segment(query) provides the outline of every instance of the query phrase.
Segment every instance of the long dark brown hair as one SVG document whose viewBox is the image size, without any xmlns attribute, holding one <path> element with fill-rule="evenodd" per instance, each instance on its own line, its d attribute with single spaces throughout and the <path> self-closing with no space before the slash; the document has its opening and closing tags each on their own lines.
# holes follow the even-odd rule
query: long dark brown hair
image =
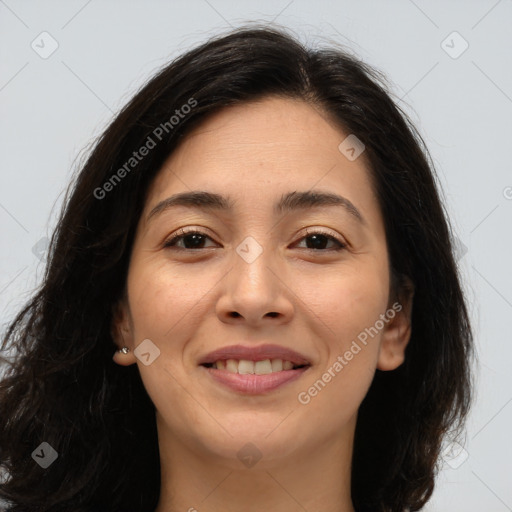
<svg viewBox="0 0 512 512">
<path fill-rule="evenodd" d="M 392 274 L 398 281 L 408 277 L 415 287 L 411 337 L 403 364 L 396 371 L 378 371 L 358 413 L 352 469 L 352 499 L 356 510 L 403 512 L 420 510 L 432 494 L 439 465 L 441 443 L 445 437 L 462 431 L 472 398 L 471 359 L 473 352 L 472 334 L 453 251 L 453 236 L 439 194 L 434 166 L 424 142 L 391 93 L 383 75 L 337 45 L 309 49 L 284 29 L 266 26 L 246 26 L 213 38 L 181 56 L 153 76 L 120 112 L 96 142 L 69 187 L 51 242 L 42 285 L 9 326 L 1 349 L 16 349 L 11 362 L 4 357 L 4 377 L 0 384 L 0 468 L 5 472 L 0 494 L 14 512 L 48 512 L 97 510 L 147 512 L 155 509 L 160 494 L 160 467 L 154 406 L 145 390 L 136 365 L 124 368 L 111 361 L 115 347 L 111 333 L 112 307 L 123 294 L 134 234 L 152 179 L 183 136 L 209 115 L 229 106 L 274 95 L 305 100 L 328 114 L 348 133 L 355 134 L 364 144 L 385 225 Z M 32 453 L 44 441 L 57 451 L 59 457 L 47 470 L 35 463 Z M 149 136 L 156 144 L 141 160 L 130 161 L 135 151 L 147 144 Z"/>
</svg>

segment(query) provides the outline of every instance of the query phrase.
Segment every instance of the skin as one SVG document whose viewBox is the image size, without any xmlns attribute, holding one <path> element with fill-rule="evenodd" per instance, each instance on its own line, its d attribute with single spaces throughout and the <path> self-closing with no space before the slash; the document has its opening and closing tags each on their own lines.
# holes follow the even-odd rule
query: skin
<svg viewBox="0 0 512 512">
<path fill-rule="evenodd" d="M 262 100 L 224 109 L 196 128 L 171 155 L 154 180 L 138 226 L 127 279 L 127 298 L 116 306 L 112 330 L 118 347 L 128 346 L 129 354 L 116 353 L 113 360 L 120 365 L 137 364 L 145 387 L 156 408 L 162 475 L 160 500 L 156 512 L 185 511 L 293 511 L 354 512 L 350 494 L 350 468 L 357 411 L 370 386 L 376 369 L 390 371 L 402 364 L 410 333 L 410 300 L 402 301 L 403 309 L 377 333 L 306 406 L 298 401 L 298 393 L 306 391 L 347 351 L 363 330 L 372 326 L 396 301 L 390 293 L 389 263 L 383 222 L 364 155 L 351 162 L 337 148 L 347 135 L 318 108 L 299 100 L 269 97 Z M 264 395 L 246 396 L 217 384 L 198 364 L 198 358 L 212 350 L 239 343 L 247 345 L 274 343 L 300 351 L 312 364 L 300 378 Z M 364 224 L 340 206 L 314 207 L 275 217 L 272 204 L 289 191 L 335 192 L 350 200 L 364 217 Z M 193 190 L 208 191 L 230 196 L 237 202 L 232 212 L 215 212 L 180 206 L 145 221 L 154 205 L 175 193 Z M 201 249 L 162 247 L 182 227 L 199 230 L 207 235 Z M 235 250 L 248 235 L 254 238 L 264 250 L 250 265 Z M 147 338 L 159 348 L 161 354 L 147 367 L 134 354 L 134 349 Z M 254 444 L 262 458 L 249 469 L 236 454 L 248 442 Z M 336 243 L 325 239 L 322 248 L 308 242 L 311 232 L 327 232 L 346 244 L 346 249 L 335 251 Z M 177 243 L 182 247 L 195 247 L 189 240 Z"/>
</svg>

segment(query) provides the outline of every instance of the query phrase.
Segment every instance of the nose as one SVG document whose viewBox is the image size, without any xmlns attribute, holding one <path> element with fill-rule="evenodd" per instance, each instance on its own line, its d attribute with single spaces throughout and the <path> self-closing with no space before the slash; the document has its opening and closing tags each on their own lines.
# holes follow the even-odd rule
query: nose
<svg viewBox="0 0 512 512">
<path fill-rule="evenodd" d="M 232 267 L 223 280 L 223 289 L 216 306 L 216 311 L 220 320 L 226 323 L 240 323 L 253 327 L 263 326 L 271 322 L 271 326 L 289 322 L 293 316 L 294 308 L 292 299 L 294 295 L 289 285 L 286 281 L 286 275 L 275 258 L 270 249 L 264 251 L 253 261 L 248 261 L 238 254 L 234 255 Z"/>
</svg>

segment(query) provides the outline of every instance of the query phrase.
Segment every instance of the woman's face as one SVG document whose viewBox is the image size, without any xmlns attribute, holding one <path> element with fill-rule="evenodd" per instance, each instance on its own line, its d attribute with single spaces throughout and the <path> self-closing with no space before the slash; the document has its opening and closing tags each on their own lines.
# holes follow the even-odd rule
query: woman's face
<svg viewBox="0 0 512 512">
<path fill-rule="evenodd" d="M 401 364 L 409 334 L 408 319 L 400 305 L 391 300 L 389 267 L 384 226 L 363 153 L 350 151 L 350 138 L 340 150 L 338 146 L 351 134 L 343 132 L 311 105 L 294 99 L 269 98 L 233 107 L 220 111 L 194 130 L 168 159 L 151 186 L 135 238 L 127 280 L 127 302 L 122 303 L 115 322 L 117 344 L 131 348 L 130 354 L 115 353 L 114 360 L 121 365 L 137 364 L 145 387 L 156 408 L 160 441 L 224 461 L 239 468 L 244 452 L 263 457 L 260 463 L 281 457 L 291 457 L 348 442 L 353 434 L 357 411 L 370 385 L 376 368 L 390 371 Z M 207 206 L 198 201 L 160 204 L 174 196 L 194 192 L 215 194 Z M 308 365 L 300 369 L 287 369 L 296 357 L 287 350 L 300 354 Z M 339 196 L 339 200 L 320 201 L 322 193 Z M 229 351 L 209 357 L 209 353 L 224 348 Z M 235 346 L 245 348 L 246 352 L 229 352 Z M 201 365 L 221 361 L 218 368 Z M 185 235 L 178 230 L 201 233 Z"/>
</svg>

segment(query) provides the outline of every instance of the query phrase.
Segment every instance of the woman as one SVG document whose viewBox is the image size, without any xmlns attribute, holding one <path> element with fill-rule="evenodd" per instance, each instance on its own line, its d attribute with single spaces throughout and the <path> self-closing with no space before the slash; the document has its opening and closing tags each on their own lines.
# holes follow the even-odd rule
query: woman
<svg viewBox="0 0 512 512">
<path fill-rule="evenodd" d="M 169 64 L 140 90 L 102 135 L 73 183 L 51 242 L 48 264 L 41 288 L 10 326 L 3 348 L 16 347 L 17 354 L 0 385 L 0 462 L 8 475 L 0 490 L 11 511 L 221 511 L 229 510 L 419 511 L 432 494 L 442 439 L 461 430 L 471 402 L 470 358 L 473 350 L 471 330 L 452 250 L 451 231 L 436 189 L 434 169 L 420 136 L 386 91 L 378 72 L 339 49 L 307 49 L 283 30 L 247 26 L 208 41 Z"/>
</svg>

